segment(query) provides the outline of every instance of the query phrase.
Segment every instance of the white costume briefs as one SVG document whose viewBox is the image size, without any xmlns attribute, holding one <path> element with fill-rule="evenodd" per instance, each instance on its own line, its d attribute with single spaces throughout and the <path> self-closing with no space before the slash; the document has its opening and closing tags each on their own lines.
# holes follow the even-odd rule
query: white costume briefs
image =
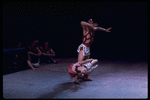
<svg viewBox="0 0 150 100">
<path fill-rule="evenodd" d="M 90 47 L 85 46 L 83 43 L 78 47 L 77 52 L 79 53 L 81 47 L 83 47 L 83 56 L 87 56 L 90 55 Z"/>
</svg>

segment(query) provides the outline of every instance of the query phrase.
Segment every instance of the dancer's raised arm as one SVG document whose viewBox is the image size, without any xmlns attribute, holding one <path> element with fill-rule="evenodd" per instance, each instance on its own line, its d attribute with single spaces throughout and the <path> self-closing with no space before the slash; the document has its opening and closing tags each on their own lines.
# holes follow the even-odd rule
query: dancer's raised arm
<svg viewBox="0 0 150 100">
<path fill-rule="evenodd" d="M 110 31 L 111 27 L 107 29 L 100 27 L 94 27 L 95 32 L 96 30 L 103 31 L 110 32 L 109 29 Z"/>
<path fill-rule="evenodd" d="M 94 26 L 93 25 L 88 23 L 89 22 L 81 21 L 81 23 L 80 23 L 82 27 L 84 26 L 88 26 L 94 28 Z"/>
</svg>

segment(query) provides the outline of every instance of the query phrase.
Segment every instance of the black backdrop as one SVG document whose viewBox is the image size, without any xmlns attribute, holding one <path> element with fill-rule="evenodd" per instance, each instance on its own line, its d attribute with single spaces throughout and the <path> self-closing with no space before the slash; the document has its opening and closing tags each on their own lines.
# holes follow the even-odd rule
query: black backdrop
<svg viewBox="0 0 150 100">
<path fill-rule="evenodd" d="M 82 40 L 82 28 L 80 24 L 82 20 L 86 21 L 90 18 L 100 26 L 106 28 L 112 27 L 111 32 L 109 33 L 98 31 L 95 32 L 95 38 L 93 43 L 91 46 L 91 57 L 95 58 L 104 59 L 109 59 L 113 60 L 116 59 L 133 60 L 131 59 L 140 60 L 147 60 L 148 50 L 148 19 L 147 2 L 114 2 L 108 1 L 106 2 L 4 2 L 3 5 L 3 48 L 14 47 L 18 41 L 22 41 L 24 47 L 25 46 L 29 45 L 32 40 L 38 39 L 41 44 L 46 41 L 48 41 L 53 49 L 56 53 L 56 57 L 77 57 L 77 47 L 81 44 Z"/>
</svg>

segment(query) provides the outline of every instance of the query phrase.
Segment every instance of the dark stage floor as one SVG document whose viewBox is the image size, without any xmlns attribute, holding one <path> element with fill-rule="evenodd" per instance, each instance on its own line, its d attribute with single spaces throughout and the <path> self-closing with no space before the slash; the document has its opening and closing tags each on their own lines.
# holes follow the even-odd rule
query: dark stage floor
<svg viewBox="0 0 150 100">
<path fill-rule="evenodd" d="M 67 67 L 72 63 L 76 62 L 77 58 L 70 58 L 59 59 L 57 58 L 58 63 L 56 64 L 41 64 L 38 70 L 34 70 L 30 69 L 17 72 L 5 75 L 3 75 L 3 97 L 6 99 L 10 99 L 8 98 L 15 99 L 26 99 L 30 98 L 30 99 L 34 98 L 38 99 L 43 98 L 41 99 L 48 98 L 58 98 L 62 99 L 71 98 L 81 98 L 79 99 L 85 98 L 83 99 L 90 98 L 94 98 L 99 99 L 104 98 L 148 98 L 148 63 L 146 62 L 136 62 L 132 63 L 130 62 L 112 61 L 114 62 L 108 61 L 99 61 L 99 66 L 95 69 L 93 73 L 90 74 L 89 78 L 90 78 L 94 81 L 81 81 L 81 84 L 75 84 L 70 80 L 70 76 L 67 72 Z"/>
</svg>

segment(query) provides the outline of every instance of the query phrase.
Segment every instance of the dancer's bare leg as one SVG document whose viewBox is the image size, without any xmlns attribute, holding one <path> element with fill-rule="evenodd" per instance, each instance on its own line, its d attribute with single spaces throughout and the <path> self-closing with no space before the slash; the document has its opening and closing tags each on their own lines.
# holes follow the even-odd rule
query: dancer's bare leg
<svg viewBox="0 0 150 100">
<path fill-rule="evenodd" d="M 88 74 L 84 74 L 84 80 L 87 81 L 93 81 L 89 78 L 88 77 L 89 75 Z"/>
<path fill-rule="evenodd" d="M 90 76 L 88 74 L 84 74 L 84 80 L 89 81 L 93 81 L 87 77 Z M 90 54 L 89 56 L 87 56 L 86 55 L 85 60 L 90 58 Z"/>
<path fill-rule="evenodd" d="M 78 62 L 80 62 L 84 60 L 85 58 L 85 56 L 83 56 L 83 48 L 82 46 L 78 54 Z"/>
<path fill-rule="evenodd" d="M 86 56 L 83 56 L 83 48 L 82 46 L 78 54 L 78 62 L 80 62 L 90 58 L 90 55 Z M 92 80 L 88 78 L 88 74 L 85 74 L 84 76 L 84 80 L 90 81 Z"/>
<path fill-rule="evenodd" d="M 90 59 L 90 55 L 87 56 L 86 55 L 84 60 L 89 59 Z"/>
<path fill-rule="evenodd" d="M 78 77 L 78 75 L 76 75 L 75 78 L 75 82 L 73 83 L 79 84 Z"/>
</svg>

